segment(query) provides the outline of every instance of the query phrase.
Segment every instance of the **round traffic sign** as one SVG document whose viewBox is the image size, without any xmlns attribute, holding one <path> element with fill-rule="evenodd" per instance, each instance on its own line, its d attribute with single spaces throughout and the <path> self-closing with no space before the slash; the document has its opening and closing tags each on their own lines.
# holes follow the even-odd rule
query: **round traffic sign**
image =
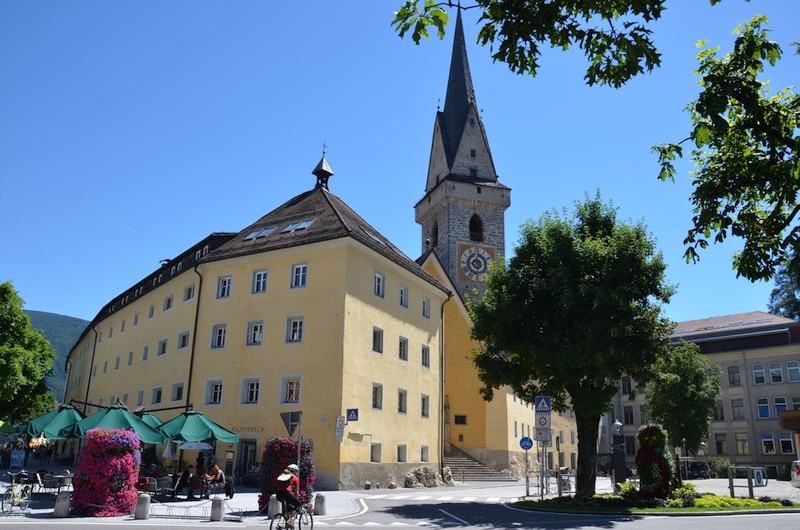
<svg viewBox="0 0 800 530">
<path fill-rule="evenodd" d="M 528 450 L 532 448 L 533 444 L 533 442 L 531 438 L 527 437 L 522 437 L 520 441 L 520 447 L 525 450 Z"/>
<path fill-rule="evenodd" d="M 546 417 L 542 416 L 538 419 L 539 424 L 543 426 L 547 425 L 548 422 Z"/>
</svg>

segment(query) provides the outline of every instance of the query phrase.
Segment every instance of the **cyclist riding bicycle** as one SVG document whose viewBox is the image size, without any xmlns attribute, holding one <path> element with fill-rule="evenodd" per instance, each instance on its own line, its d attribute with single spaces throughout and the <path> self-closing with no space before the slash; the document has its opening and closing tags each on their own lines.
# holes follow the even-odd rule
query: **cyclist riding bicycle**
<svg viewBox="0 0 800 530">
<path fill-rule="evenodd" d="M 293 519 L 296 511 L 300 508 L 302 504 L 299 498 L 300 481 L 298 477 L 299 469 L 296 464 L 290 464 L 281 476 L 278 477 L 278 482 L 276 495 L 276 499 L 285 505 L 287 511 L 285 516 L 287 528 L 293 528 Z"/>
</svg>

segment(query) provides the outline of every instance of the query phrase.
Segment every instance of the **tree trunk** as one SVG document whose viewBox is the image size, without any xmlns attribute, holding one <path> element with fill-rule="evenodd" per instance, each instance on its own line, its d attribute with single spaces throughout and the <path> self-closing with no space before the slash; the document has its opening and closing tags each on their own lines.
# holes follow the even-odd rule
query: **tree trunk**
<svg viewBox="0 0 800 530">
<path fill-rule="evenodd" d="M 576 497 L 581 498 L 587 498 L 593 496 L 596 490 L 596 467 L 597 451 L 598 429 L 600 419 L 600 415 L 582 415 L 575 411 L 576 423 L 578 438 L 578 451 L 576 485 Z"/>
</svg>

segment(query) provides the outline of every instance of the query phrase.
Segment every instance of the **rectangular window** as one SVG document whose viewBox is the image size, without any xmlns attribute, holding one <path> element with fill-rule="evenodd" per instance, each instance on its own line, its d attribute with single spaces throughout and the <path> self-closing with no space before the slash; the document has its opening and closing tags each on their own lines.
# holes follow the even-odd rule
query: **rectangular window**
<svg viewBox="0 0 800 530">
<path fill-rule="evenodd" d="M 151 319 L 153 318 L 154 314 L 154 304 L 151 304 L 149 307 L 148 314 L 148 318 Z"/>
<path fill-rule="evenodd" d="M 713 421 L 725 421 L 724 412 L 724 408 L 722 400 L 716 402 L 716 404 L 713 410 Z"/>
<path fill-rule="evenodd" d="M 104 361 L 103 368 L 103 374 L 107 373 L 108 365 L 108 361 Z"/>
<path fill-rule="evenodd" d="M 756 364 L 752 366 L 753 378 L 754 384 L 758 385 L 766 383 L 766 378 L 765 374 L 764 365 L 760 364 Z"/>
<path fill-rule="evenodd" d="M 429 446 L 423 445 L 422 447 L 421 445 L 420 458 L 421 462 L 429 462 Z"/>
<path fill-rule="evenodd" d="M 232 276 L 224 276 L 219 278 L 218 277 L 217 299 L 224 299 L 230 297 L 231 290 Z"/>
<path fill-rule="evenodd" d="M 293 317 L 287 317 L 287 323 L 286 342 L 301 342 L 303 334 L 303 317 L 297 316 Z"/>
<path fill-rule="evenodd" d="M 108 336 L 109 340 L 113 335 L 113 326 L 110 326 Z"/>
<path fill-rule="evenodd" d="M 171 394 L 171 401 L 179 401 L 183 399 L 183 395 L 184 387 L 183 383 L 177 383 L 173 384 Z"/>
<path fill-rule="evenodd" d="M 773 400 L 775 413 L 775 417 L 778 418 L 781 412 L 787 410 L 788 406 L 787 405 L 787 401 L 786 397 L 774 397 Z"/>
<path fill-rule="evenodd" d="M 728 453 L 727 438 L 727 434 L 723 433 L 715 433 L 716 453 L 718 455 L 727 455 Z"/>
<path fill-rule="evenodd" d="M 385 276 L 378 272 L 374 272 L 374 279 L 373 294 L 381 298 L 384 298 L 385 292 Z"/>
<path fill-rule="evenodd" d="M 398 389 L 398 407 L 397 411 L 401 414 L 407 414 L 407 391 L 403 389 Z"/>
<path fill-rule="evenodd" d="M 651 421 L 649 414 L 645 405 L 641 405 L 640 408 L 640 415 L 641 423 L 643 424 L 650 423 Z"/>
<path fill-rule="evenodd" d="M 633 406 L 623 406 L 623 423 L 626 425 L 633 425 L 634 423 Z"/>
<path fill-rule="evenodd" d="M 382 390 L 383 388 L 381 384 L 377 383 L 373 383 L 372 388 L 372 408 L 378 410 L 382 409 Z"/>
<path fill-rule="evenodd" d="M 183 349 L 187 347 L 188 348 L 190 335 L 188 331 L 180 334 L 179 334 L 178 338 L 178 342 L 177 349 Z"/>
<path fill-rule="evenodd" d="M 632 392 L 632 387 L 631 378 L 628 376 L 623 376 L 621 380 L 621 391 L 623 395 L 630 395 Z"/>
<path fill-rule="evenodd" d="M 767 398 L 757 398 L 757 411 L 759 419 L 766 419 L 770 418 L 770 414 L 769 399 Z"/>
<path fill-rule="evenodd" d="M 96 342 L 101 343 L 102 341 L 102 332 L 99 332 L 98 335 L 98 341 Z"/>
<path fill-rule="evenodd" d="M 213 326 L 212 331 L 212 341 L 211 348 L 217 349 L 218 348 L 224 348 L 226 336 L 227 328 L 227 324 L 221 324 Z"/>
<path fill-rule="evenodd" d="M 264 320 L 259 321 L 254 321 L 248 322 L 247 335 L 247 345 L 261 345 L 263 338 Z"/>
<path fill-rule="evenodd" d="M 158 342 L 158 348 L 157 355 L 164 355 L 167 351 L 167 345 L 168 341 L 169 340 L 165 339 L 163 340 Z"/>
<path fill-rule="evenodd" d="M 300 396 L 301 382 L 299 377 L 293 376 L 283 378 L 282 384 L 283 390 L 282 403 L 300 403 Z"/>
<path fill-rule="evenodd" d="M 146 361 L 148 359 L 149 347 L 148 345 L 143 346 L 142 361 Z"/>
<path fill-rule="evenodd" d="M 625 452 L 626 456 L 635 456 L 636 454 L 635 440 L 635 436 L 624 436 L 625 444 Z"/>
<path fill-rule="evenodd" d="M 728 369 L 729 387 L 737 387 L 741 385 L 740 374 L 738 366 L 729 366 Z"/>
<path fill-rule="evenodd" d="M 800 410 L 800 396 L 792 396 L 792 410 Z"/>
<path fill-rule="evenodd" d="M 407 461 L 407 445 L 405 444 L 398 444 L 397 447 L 397 462 L 401 463 Z"/>
<path fill-rule="evenodd" d="M 139 313 L 138 312 L 134 314 L 133 322 L 133 326 L 137 326 L 138 324 L 139 317 Z"/>
<path fill-rule="evenodd" d="M 775 454 L 775 446 L 773 433 L 767 433 L 761 432 L 762 453 L 767 455 L 771 454 Z"/>
<path fill-rule="evenodd" d="M 454 424 L 457 425 L 467 425 L 467 416 L 465 415 L 454 415 Z"/>
<path fill-rule="evenodd" d="M 403 361 L 408 361 L 408 339 L 400 337 L 398 347 L 398 358 Z"/>
<path fill-rule="evenodd" d="M 576 442 L 576 432 L 574 431 L 570 431 L 570 443 L 574 445 Z"/>
<path fill-rule="evenodd" d="M 370 462 L 381 462 L 382 444 L 372 442 L 370 448 Z"/>
<path fill-rule="evenodd" d="M 732 414 L 732 418 L 734 421 L 739 420 L 745 420 L 744 412 L 743 399 L 732 399 L 731 402 Z"/>
<path fill-rule="evenodd" d="M 779 432 L 779 441 L 782 454 L 794 454 L 793 439 L 793 434 L 789 432 Z"/>
<path fill-rule="evenodd" d="M 425 318 L 430 318 L 430 313 L 431 307 L 430 309 L 431 302 L 429 298 L 424 296 L 422 298 L 422 316 Z"/>
<path fill-rule="evenodd" d="M 127 361 L 128 366 L 131 366 L 133 362 L 133 351 L 130 351 L 128 355 L 128 363 Z"/>
<path fill-rule="evenodd" d="M 783 381 L 782 367 L 780 363 L 770 363 L 769 367 L 771 383 L 782 383 Z"/>
<path fill-rule="evenodd" d="M 260 381 L 257 379 L 247 379 L 243 381 L 243 389 L 242 404 L 253 404 L 258 403 L 259 395 Z"/>
<path fill-rule="evenodd" d="M 408 308 L 409 300 L 409 287 L 403 284 L 400 284 L 399 289 L 399 305 L 405 308 Z"/>
<path fill-rule="evenodd" d="M 421 417 L 426 418 L 430 417 L 429 416 L 430 398 L 427 394 L 422 394 L 421 399 Z"/>
<path fill-rule="evenodd" d="M 157 387 L 152 390 L 151 400 L 151 404 L 157 404 L 161 403 L 162 397 L 162 387 Z"/>
<path fill-rule="evenodd" d="M 787 374 L 789 382 L 796 382 L 800 381 L 800 362 L 796 361 L 788 361 L 786 364 L 787 370 Z"/>
<path fill-rule="evenodd" d="M 208 381 L 206 388 L 206 404 L 221 404 L 222 398 L 223 382 L 218 380 L 216 381 Z"/>
<path fill-rule="evenodd" d="M 172 308 L 173 302 L 173 295 L 166 296 L 163 302 L 163 312 L 165 312 Z"/>
<path fill-rule="evenodd" d="M 126 321 L 124 318 L 121 322 L 120 331 L 120 333 L 123 333 L 125 330 Z"/>
<path fill-rule="evenodd" d="M 255 294 L 266 293 L 267 287 L 267 280 L 268 272 L 264 270 L 254 271 L 253 276 L 253 282 L 252 293 Z"/>
<path fill-rule="evenodd" d="M 120 356 L 117 356 L 115 360 L 115 370 L 119 370 L 120 366 L 120 362 L 121 362 Z"/>
<path fill-rule="evenodd" d="M 747 434 L 742 432 L 738 432 L 740 433 L 735 433 L 736 445 L 737 450 L 737 454 L 742 455 L 749 455 L 749 447 L 747 438 Z"/>
<path fill-rule="evenodd" d="M 372 335 L 372 351 L 378 353 L 383 353 L 383 330 L 377 328 L 373 328 Z"/>
<path fill-rule="evenodd" d="M 143 405 L 144 403 L 144 390 L 139 390 L 137 393 L 137 398 L 136 403 L 137 407 Z"/>
<path fill-rule="evenodd" d="M 428 346 L 424 345 L 423 344 L 421 351 L 421 363 L 423 367 L 430 367 L 430 350 Z"/>
<path fill-rule="evenodd" d="M 196 285 L 192 284 L 190 285 L 185 287 L 184 292 L 183 301 L 185 302 L 194 298 L 195 290 L 195 286 Z"/>
<path fill-rule="evenodd" d="M 300 264 L 292 266 L 292 275 L 290 284 L 291 288 L 301 288 L 306 286 L 307 282 L 307 264 Z"/>
</svg>

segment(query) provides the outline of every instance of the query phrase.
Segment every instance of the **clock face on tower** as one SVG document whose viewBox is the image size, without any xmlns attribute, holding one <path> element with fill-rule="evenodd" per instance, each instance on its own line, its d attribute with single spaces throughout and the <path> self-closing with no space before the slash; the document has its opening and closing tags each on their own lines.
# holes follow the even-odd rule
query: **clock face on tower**
<svg viewBox="0 0 800 530">
<path fill-rule="evenodd" d="M 489 273 L 488 266 L 494 259 L 495 252 L 493 248 L 469 244 L 459 244 L 459 280 L 482 283 L 486 281 Z"/>
</svg>

